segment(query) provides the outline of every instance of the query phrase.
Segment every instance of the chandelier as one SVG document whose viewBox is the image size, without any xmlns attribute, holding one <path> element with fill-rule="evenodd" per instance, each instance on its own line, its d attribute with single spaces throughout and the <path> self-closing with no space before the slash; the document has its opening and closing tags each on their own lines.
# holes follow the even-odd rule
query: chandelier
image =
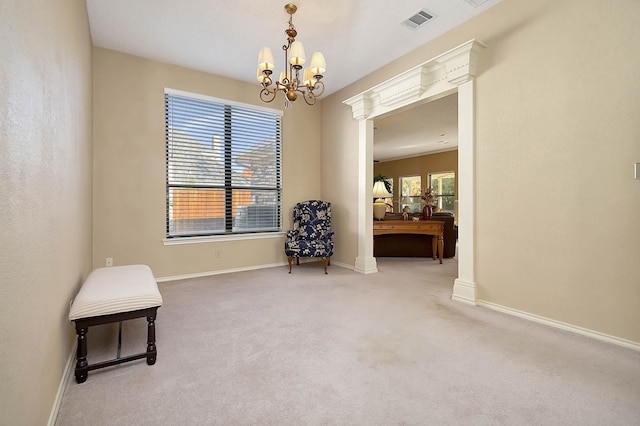
<svg viewBox="0 0 640 426">
<path fill-rule="evenodd" d="M 297 6 L 289 2 L 284 8 L 289 15 L 288 27 L 285 31 L 287 38 L 287 43 L 282 46 L 284 53 L 284 68 L 278 80 L 274 82 L 272 78 L 274 67 L 274 61 L 272 51 L 267 47 L 263 47 L 259 53 L 257 77 L 262 86 L 260 93 L 261 100 L 265 102 L 271 102 L 276 98 L 276 94 L 281 91 L 285 94 L 285 109 L 288 105 L 289 101 L 294 102 L 298 96 L 297 92 L 301 93 L 305 101 L 309 105 L 315 104 L 316 98 L 322 95 L 324 91 L 324 84 L 321 80 L 326 69 L 326 63 L 323 54 L 319 52 L 313 53 L 310 66 L 300 73 L 306 61 L 304 49 L 302 43 L 295 40 L 297 33 L 291 17 L 297 10 Z"/>
</svg>

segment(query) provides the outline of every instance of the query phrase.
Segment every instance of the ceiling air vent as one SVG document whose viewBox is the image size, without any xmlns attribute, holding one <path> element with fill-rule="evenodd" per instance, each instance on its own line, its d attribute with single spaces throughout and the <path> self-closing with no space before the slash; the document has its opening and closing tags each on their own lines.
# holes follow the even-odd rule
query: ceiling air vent
<svg viewBox="0 0 640 426">
<path fill-rule="evenodd" d="M 418 12 L 403 22 L 403 26 L 404 25 L 412 29 L 416 29 L 420 27 L 430 20 L 433 19 L 433 15 L 423 9 Z"/>
<path fill-rule="evenodd" d="M 488 1 L 489 0 L 464 0 L 468 3 L 475 7 L 477 7 Z"/>
</svg>

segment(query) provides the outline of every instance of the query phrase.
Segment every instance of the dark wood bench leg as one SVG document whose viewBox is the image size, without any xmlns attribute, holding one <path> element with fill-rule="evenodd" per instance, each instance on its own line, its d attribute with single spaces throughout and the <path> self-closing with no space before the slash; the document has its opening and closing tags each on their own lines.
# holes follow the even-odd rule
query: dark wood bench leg
<svg viewBox="0 0 640 426">
<path fill-rule="evenodd" d="M 146 358 L 148 365 L 154 365 L 156 361 L 157 354 L 155 330 L 155 317 L 156 319 L 155 312 L 153 315 L 147 316 L 148 326 L 147 352 Z"/>
<path fill-rule="evenodd" d="M 76 328 L 77 338 L 77 347 L 76 358 L 77 360 L 75 370 L 75 377 L 77 383 L 83 383 L 87 380 L 88 374 L 87 347 L 87 334 L 88 328 Z"/>
</svg>

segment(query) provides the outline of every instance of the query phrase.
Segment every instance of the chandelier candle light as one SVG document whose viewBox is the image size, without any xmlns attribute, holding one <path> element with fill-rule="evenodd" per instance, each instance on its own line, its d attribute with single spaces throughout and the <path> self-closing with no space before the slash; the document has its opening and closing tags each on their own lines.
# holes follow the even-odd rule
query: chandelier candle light
<svg viewBox="0 0 640 426">
<path fill-rule="evenodd" d="M 277 92 L 282 91 L 285 95 L 285 108 L 289 101 L 294 102 L 297 98 L 297 92 L 301 93 L 306 103 L 310 105 L 315 104 L 316 98 L 322 95 L 324 91 L 324 84 L 321 80 L 326 69 L 326 63 L 323 54 L 319 52 L 313 53 L 310 67 L 305 68 L 301 79 L 301 71 L 306 61 L 304 49 L 301 42 L 295 40 L 297 33 L 292 21 L 292 16 L 297 10 L 297 6 L 289 2 L 284 8 L 290 16 L 288 23 L 290 27 L 284 31 L 287 36 L 287 43 L 282 46 L 284 53 L 284 69 L 280 74 L 279 80 L 275 81 L 275 87 L 272 77 L 274 66 L 273 54 L 268 47 L 263 47 L 259 53 L 257 77 L 262 86 L 260 93 L 261 100 L 265 102 L 271 102 L 275 99 Z"/>
</svg>

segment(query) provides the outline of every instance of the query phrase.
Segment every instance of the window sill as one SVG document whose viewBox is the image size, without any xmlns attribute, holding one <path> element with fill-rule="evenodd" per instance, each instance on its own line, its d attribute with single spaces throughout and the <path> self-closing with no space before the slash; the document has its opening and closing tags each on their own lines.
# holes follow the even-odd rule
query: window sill
<svg viewBox="0 0 640 426">
<path fill-rule="evenodd" d="M 267 233 L 255 233 L 241 234 L 221 235 L 217 235 L 197 237 L 179 237 L 167 239 L 163 239 L 163 245 L 167 246 L 172 245 L 194 244 L 201 243 L 221 242 L 226 241 L 232 241 L 251 240 L 264 239 L 281 238 L 285 236 L 287 232 L 271 232 Z"/>
</svg>

